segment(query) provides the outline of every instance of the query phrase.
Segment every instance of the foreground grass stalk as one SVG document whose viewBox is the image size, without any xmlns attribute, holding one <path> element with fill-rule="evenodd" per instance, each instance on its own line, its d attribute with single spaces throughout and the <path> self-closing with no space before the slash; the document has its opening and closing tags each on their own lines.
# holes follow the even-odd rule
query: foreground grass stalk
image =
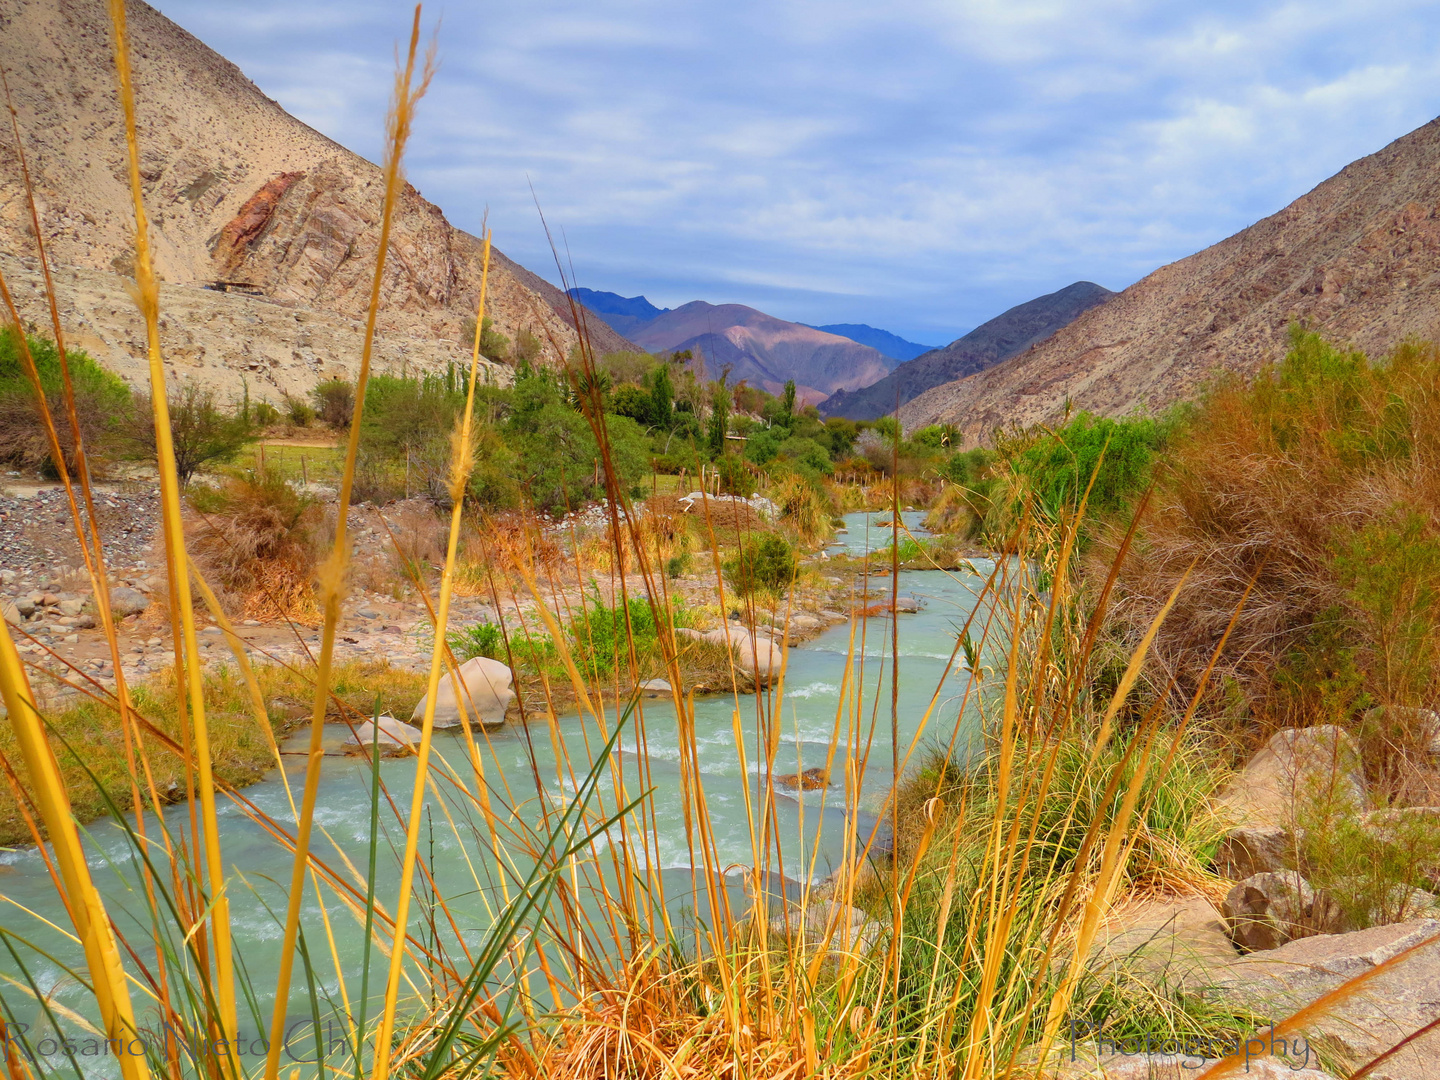
<svg viewBox="0 0 1440 1080">
<path fill-rule="evenodd" d="M 323 755 L 323 727 L 328 704 L 330 678 L 348 557 L 347 522 L 352 492 L 384 270 L 395 208 L 402 184 L 401 165 L 416 105 L 427 88 L 433 69 L 433 56 L 428 57 L 418 87 L 413 85 L 420 30 L 421 6 L 415 8 L 405 67 L 398 73 L 388 126 L 381 225 L 353 411 L 339 493 L 333 550 L 320 575 L 323 616 L 321 649 L 317 668 L 304 787 L 298 819 L 276 989 L 264 1076 L 269 1080 L 278 1076 L 306 872 Z M 395 950 L 404 948 L 403 931 L 396 929 Z"/>
<path fill-rule="evenodd" d="M 399 985 L 406 951 L 401 945 L 407 928 L 411 890 L 419 838 L 421 813 L 427 782 L 438 692 L 447 652 L 446 636 L 465 494 L 473 462 L 473 410 L 480 352 L 480 335 L 484 320 L 491 246 L 488 230 L 484 242 L 480 295 L 465 408 L 453 450 L 450 483 L 452 505 L 445 564 L 443 568 L 436 614 L 434 638 L 420 742 L 417 753 L 414 785 L 408 819 L 395 918 L 395 946 L 391 952 L 381 1024 L 376 1037 L 373 1075 L 379 1080 L 387 1076 Z M 465 688 L 454 675 L 457 705 L 465 712 Z"/>
<path fill-rule="evenodd" d="M 129 1053 L 137 1032 L 134 1015 L 116 942 L 104 906 L 92 880 L 66 789 L 7 624 L 0 636 L 0 692 L 30 777 L 32 794 L 53 845 L 65 891 L 64 899 L 82 943 L 107 1040 L 120 1048 L 117 1055 L 124 1080 L 143 1080 L 150 1076 L 143 1053 Z"/>
<path fill-rule="evenodd" d="M 136 221 L 134 244 L 136 259 L 135 299 L 145 323 L 162 508 L 162 529 L 172 584 L 172 616 L 177 617 L 183 641 L 184 666 L 189 700 L 189 716 L 199 774 L 199 797 L 204 838 L 204 874 L 209 883 L 208 922 L 214 952 L 219 1029 L 228 1046 L 233 1042 L 238 1026 L 230 935 L 229 911 L 217 821 L 211 751 L 204 710 L 203 683 L 186 563 L 178 480 L 158 326 L 158 283 L 153 269 L 139 167 L 139 151 L 124 1 L 111 0 L 110 13 L 114 34 L 114 55 L 125 122 L 130 186 Z M 238 1071 L 238 1065 L 227 1052 L 227 1068 Z"/>
</svg>

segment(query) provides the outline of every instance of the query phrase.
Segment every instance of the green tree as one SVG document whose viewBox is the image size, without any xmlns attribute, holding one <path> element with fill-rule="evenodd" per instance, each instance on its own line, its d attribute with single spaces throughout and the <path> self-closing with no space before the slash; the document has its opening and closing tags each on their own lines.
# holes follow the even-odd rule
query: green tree
<svg viewBox="0 0 1440 1080">
<path fill-rule="evenodd" d="M 651 422 L 662 430 L 669 430 L 673 424 L 674 385 L 668 364 L 662 363 L 655 368 L 650 377 L 650 393 L 651 405 L 650 412 Z"/>
<path fill-rule="evenodd" d="M 353 417 L 355 394 L 355 384 L 343 379 L 336 378 L 322 382 L 312 389 L 310 395 L 315 404 L 315 410 L 321 420 L 329 426 L 336 429 L 348 429 Z"/>
<path fill-rule="evenodd" d="M 707 441 L 711 453 L 717 457 L 723 455 L 725 448 L 725 438 L 729 428 L 729 419 L 731 400 L 724 376 L 712 385 L 710 404 L 711 408 Z"/>
<path fill-rule="evenodd" d="M 618 387 L 611 396 L 610 408 L 617 415 L 628 417 L 643 425 L 652 422 L 653 401 L 652 396 L 639 387 L 628 383 Z"/>
<path fill-rule="evenodd" d="M 781 400 L 783 415 L 787 418 L 792 418 L 794 414 L 797 388 L 794 380 L 790 379 L 785 383 Z"/>
<path fill-rule="evenodd" d="M 177 474 L 182 485 L 186 485 L 203 464 L 230 462 L 258 433 L 254 423 L 238 411 L 230 413 L 217 406 L 211 392 L 189 382 L 167 402 Z M 157 453 L 154 426 L 148 399 L 140 399 L 132 424 L 132 438 L 152 459 Z"/>
</svg>

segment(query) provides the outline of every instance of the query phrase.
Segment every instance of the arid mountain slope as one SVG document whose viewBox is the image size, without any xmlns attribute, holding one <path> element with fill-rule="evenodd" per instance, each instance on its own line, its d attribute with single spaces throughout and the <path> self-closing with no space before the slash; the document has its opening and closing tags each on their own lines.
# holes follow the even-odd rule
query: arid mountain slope
<svg viewBox="0 0 1440 1080">
<path fill-rule="evenodd" d="M 272 303 L 346 321 L 362 318 L 377 254 L 382 187 L 379 169 L 290 116 L 227 61 L 143 2 L 131 0 L 129 6 L 144 186 L 161 281 L 190 288 L 219 280 L 252 283 Z M 129 241 L 132 224 L 121 119 L 113 73 L 110 30 L 104 0 L 0 0 L 0 63 L 8 72 L 50 255 L 58 266 L 125 275 L 131 268 Z M 475 238 L 449 225 L 441 211 L 407 184 L 394 228 L 384 281 L 380 325 L 383 335 L 426 342 L 455 342 L 478 297 L 481 246 Z M 501 255 L 492 263 L 491 313 L 499 329 L 512 337 L 528 329 L 559 353 L 568 352 L 576 337 L 564 295 Z M 23 258 L 35 253 L 26 205 L 10 134 L 0 135 L 0 251 Z M 237 318 L 234 297 L 216 292 L 195 302 L 221 323 Z M 591 327 L 600 351 L 625 347 L 625 341 L 595 318 Z M 125 336 L 116 325 L 76 327 L 98 340 Z M 236 358 L 219 349 L 205 363 L 228 368 Z M 89 305 L 93 318 L 107 319 L 108 305 Z M 122 367 L 122 357 L 99 357 Z M 357 358 L 335 357 L 348 366 Z"/>
<path fill-rule="evenodd" d="M 929 389 L 981 371 L 1008 358 L 1046 338 L 1087 311 L 1115 294 L 1094 283 L 1081 281 L 1060 290 L 1017 305 L 946 346 L 925 353 L 900 365 L 884 379 L 860 390 L 838 392 L 820 407 L 824 414 L 858 420 L 874 419 L 894 411 Z"/>
<path fill-rule="evenodd" d="M 742 379 L 776 394 L 788 379 L 794 379 L 806 400 L 816 402 L 838 390 L 868 385 L 887 374 L 896 362 L 876 350 L 846 338 L 773 317 L 746 306 L 734 304 L 717 305 L 696 301 L 665 312 L 633 331 L 632 339 L 649 351 L 695 349 L 704 357 L 707 370 L 714 377 L 729 364 L 733 383 Z"/>
<path fill-rule="evenodd" d="M 1353 163 L 1276 214 L 1199 253 L 1159 269 L 1026 352 L 978 374 L 927 391 L 901 410 L 907 429 L 942 420 L 962 425 L 970 443 L 1013 421 L 1033 423 L 1061 416 L 1068 399 L 1077 408 L 1115 416 L 1139 407 L 1155 409 L 1194 394 L 1216 368 L 1248 373 L 1284 354 L 1288 325 L 1297 321 L 1372 352 L 1382 352 L 1408 336 L 1440 339 L 1440 123 L 1438 119 Z"/>
</svg>

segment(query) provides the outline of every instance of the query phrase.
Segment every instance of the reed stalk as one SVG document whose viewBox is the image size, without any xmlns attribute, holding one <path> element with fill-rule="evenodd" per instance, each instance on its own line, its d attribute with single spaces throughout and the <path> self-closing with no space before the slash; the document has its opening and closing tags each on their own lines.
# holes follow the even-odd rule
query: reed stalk
<svg viewBox="0 0 1440 1080">
<path fill-rule="evenodd" d="M 406 926 L 419 838 L 421 811 L 427 786 L 439 685 L 447 654 L 445 631 L 448 624 L 465 495 L 473 466 L 473 417 L 480 351 L 480 336 L 485 316 L 491 245 L 488 230 L 484 239 L 481 282 L 466 401 L 461 422 L 453 440 L 453 455 L 450 468 L 450 495 L 452 503 L 445 561 L 441 577 L 425 708 L 422 715 L 422 732 L 417 754 L 413 792 L 408 817 L 395 918 L 396 945 L 391 953 L 380 1027 L 376 1037 L 372 1077 L 381 1080 L 388 1075 L 398 990 L 406 951 L 400 945 Z M 451 674 L 456 702 L 462 712 L 466 711 L 468 690 L 457 675 Z M 411 54 L 413 63 L 414 40 L 412 36 Z"/>
<path fill-rule="evenodd" d="M 209 890 L 206 919 L 215 961 L 215 998 L 220 1012 L 213 1024 L 226 1046 L 233 1044 L 238 1026 L 230 932 L 229 907 L 214 796 L 215 786 L 203 691 L 203 681 L 190 591 L 177 470 L 168 407 L 168 394 L 159 338 L 159 288 L 152 261 L 139 165 L 139 150 L 124 0 L 110 0 L 109 10 L 114 37 L 114 57 L 125 126 L 130 192 L 135 215 L 135 299 L 145 325 L 162 509 L 162 528 L 170 580 L 171 612 L 177 649 L 177 680 L 183 671 L 188 709 L 188 733 L 194 740 L 203 835 L 203 864 Z M 239 1064 L 227 1055 L 226 1071 L 237 1074 Z"/>
</svg>

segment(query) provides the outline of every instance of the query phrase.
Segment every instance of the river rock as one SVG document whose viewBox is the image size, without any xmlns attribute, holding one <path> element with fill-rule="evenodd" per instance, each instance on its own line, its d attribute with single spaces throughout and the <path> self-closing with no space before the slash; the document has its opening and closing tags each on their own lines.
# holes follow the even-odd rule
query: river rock
<svg viewBox="0 0 1440 1080">
<path fill-rule="evenodd" d="M 894 609 L 900 613 L 918 613 L 921 609 L 921 604 L 917 598 L 910 596 L 896 596 L 894 603 Z"/>
<path fill-rule="evenodd" d="M 795 774 L 780 775 L 775 778 L 778 785 L 791 789 L 808 790 L 817 790 L 827 788 L 829 784 L 829 775 L 828 770 L 818 767 L 814 767 Z"/>
<path fill-rule="evenodd" d="M 1204 896 L 1141 903 L 1112 915 L 1100 929 L 1086 962 L 1091 971 L 1121 970 L 1150 984 L 1201 988 L 1238 958 L 1220 911 Z"/>
<path fill-rule="evenodd" d="M 783 912 L 772 917 L 769 924 L 770 933 L 778 937 L 792 937 L 808 948 L 818 948 L 830 935 L 826 952 L 828 959 L 868 953 L 879 941 L 882 931 L 881 924 L 871 918 L 862 910 L 831 900 L 823 900 L 802 908 L 788 903 Z"/>
<path fill-rule="evenodd" d="M 1293 866 L 1295 859 L 1295 845 L 1290 833 L 1277 825 L 1262 826 L 1244 826 L 1231 830 L 1221 842 L 1214 859 L 1214 869 L 1219 875 L 1234 881 L 1241 881 L 1256 874 L 1279 872 Z"/>
<path fill-rule="evenodd" d="M 460 704 L 456 697 L 456 676 L 461 683 L 463 704 L 472 723 L 497 724 L 504 722 L 506 711 L 514 697 L 512 673 L 507 664 L 489 658 L 477 656 L 460 665 L 454 678 L 448 671 L 442 674 L 437 695 L 434 724 L 438 728 L 452 728 L 462 726 Z M 412 713 L 412 722 L 421 722 L 428 697 L 423 695 Z"/>
<path fill-rule="evenodd" d="M 732 637 L 732 649 L 741 668 L 754 674 L 757 680 L 764 682 L 778 676 L 783 663 L 783 651 L 774 641 L 764 635 L 741 632 L 737 640 Z"/>
<path fill-rule="evenodd" d="M 11 625 L 19 625 L 23 620 L 23 616 L 15 602 L 9 602 L 4 605 L 3 612 L 3 618 L 5 622 Z"/>
<path fill-rule="evenodd" d="M 111 589 L 110 599 L 112 614 L 114 618 L 118 619 L 141 613 L 149 606 L 150 600 L 139 590 L 125 586 L 116 586 Z"/>
<path fill-rule="evenodd" d="M 1357 748 L 1348 734 L 1335 725 L 1322 725 L 1304 729 L 1282 729 L 1275 734 L 1218 796 L 1221 809 L 1239 825 L 1272 826 L 1294 830 L 1297 803 L 1319 801 L 1330 802 L 1337 810 L 1348 808 L 1358 813 L 1368 807 L 1367 789 Z"/>
<path fill-rule="evenodd" d="M 657 678 L 644 681 L 638 685 L 637 689 L 643 697 L 651 698 L 667 697 L 673 695 L 673 688 L 666 680 Z"/>
<path fill-rule="evenodd" d="M 689 628 L 677 628 L 676 635 L 690 639 L 717 645 L 728 645 L 734 655 L 737 666 L 755 675 L 758 681 L 765 682 L 777 676 L 783 662 L 783 650 L 770 638 L 762 634 L 752 633 L 739 625 L 729 624 L 704 632 Z"/>
<path fill-rule="evenodd" d="M 417 750 L 422 736 L 421 730 L 388 715 L 383 715 L 374 720 L 368 719 L 355 725 L 355 730 L 345 737 L 342 745 L 346 753 L 368 753 L 378 741 L 383 756 L 396 756 L 413 753 Z"/>
<path fill-rule="evenodd" d="M 1324 1041 L 1344 1076 L 1440 1018 L 1440 941 L 1429 941 L 1440 934 L 1440 920 L 1422 919 L 1343 934 L 1314 936 L 1293 941 L 1277 949 L 1239 959 L 1206 994 L 1209 1001 L 1252 1009 L 1261 1015 L 1278 1018 L 1288 1016 L 1359 975 L 1413 947 L 1422 946 L 1348 996 L 1306 1021 L 1301 1030 L 1311 1042 Z M 1439 1027 L 1414 1040 L 1378 1066 L 1367 1080 L 1434 1080 L 1440 1060 L 1440 1031 Z"/>
<path fill-rule="evenodd" d="M 83 600 L 73 599 L 67 599 L 60 602 L 58 606 L 62 616 L 71 617 L 78 616 L 82 611 L 84 604 Z"/>
<path fill-rule="evenodd" d="M 36 609 L 36 602 L 29 597 L 19 597 L 14 601 L 14 605 L 20 615 L 26 617 L 33 615 Z"/>
<path fill-rule="evenodd" d="M 1241 948 L 1249 952 L 1273 950 L 1291 940 L 1315 932 L 1331 932 L 1340 928 L 1340 913 L 1327 898 L 1318 894 L 1296 870 L 1277 873 L 1258 873 L 1238 883 L 1227 893 L 1222 908 L 1231 939 Z"/>
</svg>

